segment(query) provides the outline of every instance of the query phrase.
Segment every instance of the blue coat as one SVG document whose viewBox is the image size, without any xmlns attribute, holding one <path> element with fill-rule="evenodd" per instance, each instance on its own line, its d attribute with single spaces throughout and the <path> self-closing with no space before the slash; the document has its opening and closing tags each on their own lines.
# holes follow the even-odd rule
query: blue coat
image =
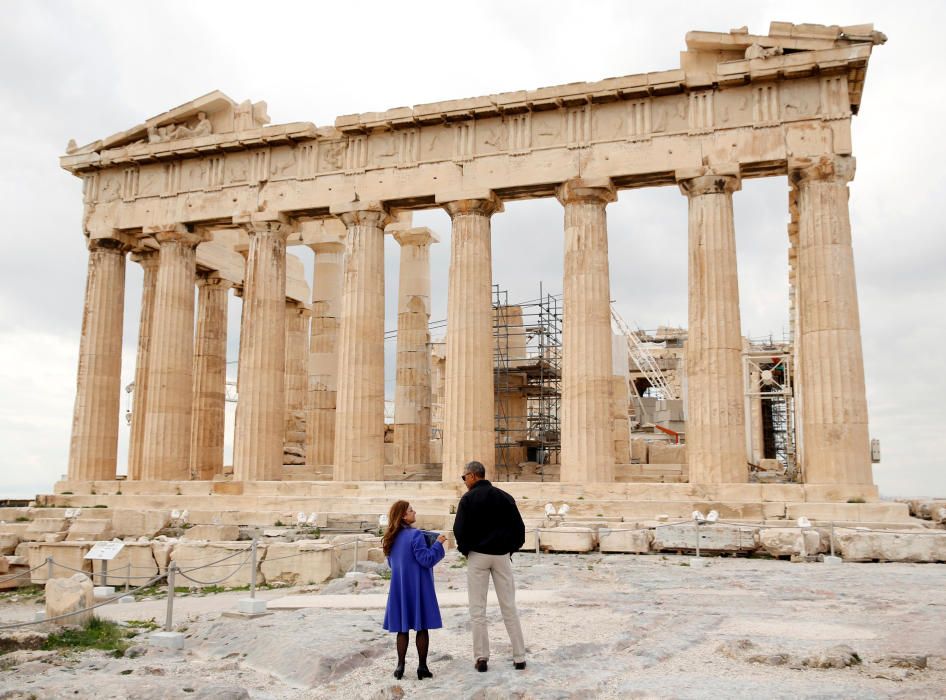
<svg viewBox="0 0 946 700">
<path fill-rule="evenodd" d="M 383 627 L 389 632 L 406 632 L 411 629 L 420 630 L 442 628 L 442 622 L 435 591 L 432 569 L 445 555 L 444 547 L 438 541 L 429 547 L 422 531 L 407 526 L 396 537 L 388 559 L 391 569 L 391 580 Z"/>
</svg>

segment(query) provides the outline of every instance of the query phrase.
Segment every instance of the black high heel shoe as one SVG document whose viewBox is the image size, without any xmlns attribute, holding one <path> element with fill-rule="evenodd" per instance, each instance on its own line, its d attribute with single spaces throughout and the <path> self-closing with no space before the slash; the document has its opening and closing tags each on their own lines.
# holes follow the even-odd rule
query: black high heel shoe
<svg viewBox="0 0 946 700">
<path fill-rule="evenodd" d="M 404 672 L 404 664 L 400 664 L 396 666 L 396 667 L 393 673 L 394 677 L 399 680 L 403 678 Z"/>
<path fill-rule="evenodd" d="M 417 670 L 418 679 L 422 680 L 426 678 L 431 678 L 434 676 L 430 671 L 427 666 L 419 666 Z"/>
</svg>

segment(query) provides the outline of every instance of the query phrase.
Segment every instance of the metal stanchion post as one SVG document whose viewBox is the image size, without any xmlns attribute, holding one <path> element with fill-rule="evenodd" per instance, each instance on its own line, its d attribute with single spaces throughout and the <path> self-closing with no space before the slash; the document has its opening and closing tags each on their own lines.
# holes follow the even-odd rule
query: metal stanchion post
<svg viewBox="0 0 946 700">
<path fill-rule="evenodd" d="M 358 556 L 358 552 L 359 540 L 357 534 L 354 543 L 354 552 L 353 561 L 352 572 L 357 572 Z"/>
<path fill-rule="evenodd" d="M 167 607 L 165 627 L 165 632 L 172 632 L 173 604 L 175 584 L 175 576 L 177 567 L 176 562 L 169 563 L 167 578 L 168 591 L 167 600 Z"/>
<path fill-rule="evenodd" d="M 829 547 L 830 555 L 822 557 L 822 562 L 830 564 L 838 564 L 842 562 L 842 559 L 835 554 L 835 530 L 834 523 L 830 522 L 829 541 Z"/>
<path fill-rule="evenodd" d="M 126 566 L 126 571 L 125 584 L 124 588 L 126 593 L 128 592 L 130 585 L 130 569 L 131 567 L 130 562 Z"/>
<path fill-rule="evenodd" d="M 696 520 L 695 524 L 696 542 L 696 546 L 695 551 L 697 559 L 700 557 L 700 540 L 699 527 L 700 523 Z"/>
<path fill-rule="evenodd" d="M 47 570 L 47 580 L 52 579 L 53 577 L 53 559 L 50 555 L 46 558 Z"/>
<path fill-rule="evenodd" d="M 256 533 L 254 533 L 251 545 L 251 572 L 250 595 L 250 599 L 255 599 L 255 594 L 257 579 L 257 538 Z"/>
<path fill-rule="evenodd" d="M 167 576 L 167 587 L 168 585 L 166 620 L 163 631 L 153 632 L 150 637 L 154 644 L 177 650 L 184 648 L 184 634 L 172 631 L 173 623 L 173 603 L 177 568 L 177 563 L 173 561 L 168 565 Z"/>
<path fill-rule="evenodd" d="M 835 536 L 834 527 L 833 521 L 830 525 L 830 554 L 833 558 L 835 556 L 834 541 Z"/>
<path fill-rule="evenodd" d="M 540 528 L 536 528 L 535 535 L 535 551 L 536 555 L 540 555 Z"/>
</svg>

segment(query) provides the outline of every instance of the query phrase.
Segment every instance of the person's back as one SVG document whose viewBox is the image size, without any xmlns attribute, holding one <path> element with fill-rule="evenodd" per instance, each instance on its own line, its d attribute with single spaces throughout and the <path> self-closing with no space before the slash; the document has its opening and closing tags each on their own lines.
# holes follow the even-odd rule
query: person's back
<svg viewBox="0 0 946 700">
<path fill-rule="evenodd" d="M 525 646 L 515 601 L 515 585 L 511 560 L 512 553 L 519 550 L 524 542 L 525 534 L 524 523 L 511 495 L 493 486 L 485 477 L 485 469 L 481 463 L 473 461 L 467 465 L 462 478 L 468 489 L 459 502 L 454 524 L 454 531 L 459 551 L 468 557 L 467 576 L 475 668 L 480 672 L 488 671 L 489 645 L 486 617 L 486 604 L 490 577 L 493 582 L 502 615 L 512 646 L 514 667 L 518 670 L 526 669 Z"/>
</svg>

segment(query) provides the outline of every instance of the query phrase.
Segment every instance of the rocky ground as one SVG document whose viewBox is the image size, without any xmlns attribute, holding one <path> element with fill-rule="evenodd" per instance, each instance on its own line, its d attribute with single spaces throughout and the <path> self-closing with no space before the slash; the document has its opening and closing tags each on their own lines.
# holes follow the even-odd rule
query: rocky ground
<svg viewBox="0 0 946 700">
<path fill-rule="evenodd" d="M 717 557 L 701 568 L 689 566 L 689 557 L 671 556 L 520 554 L 513 558 L 520 588 L 533 591 L 519 607 L 528 648 L 528 669 L 513 671 L 508 641 L 497 609 L 490 608 L 491 659 L 489 673 L 477 673 L 472 666 L 468 615 L 464 607 L 443 607 L 444 629 L 431 632 L 431 680 L 417 681 L 414 649 L 409 652 L 406 678 L 397 682 L 391 675 L 395 662 L 393 637 L 380 629 L 384 609 L 350 607 L 357 595 L 385 592 L 386 582 L 376 573 L 360 579 L 339 579 L 318 587 L 263 592 L 269 599 L 302 592 L 341 595 L 329 608 L 282 610 L 253 621 L 223 616 L 245 592 L 182 599 L 175 605 L 176 621 L 187 636 L 184 652 L 150 646 L 144 633 L 121 659 L 104 652 L 71 653 L 20 651 L 0 656 L 0 698 L 323 698 L 681 698 L 942 698 L 946 687 L 946 566 L 911 564 L 823 564 Z M 436 569 L 437 587 L 445 599 L 466 588 L 463 560 L 452 551 Z M 102 608 L 102 615 L 118 620 L 163 618 L 164 602 L 154 600 Z M 8 601 L 0 603 L 0 624 L 31 617 L 36 602 Z"/>
</svg>

